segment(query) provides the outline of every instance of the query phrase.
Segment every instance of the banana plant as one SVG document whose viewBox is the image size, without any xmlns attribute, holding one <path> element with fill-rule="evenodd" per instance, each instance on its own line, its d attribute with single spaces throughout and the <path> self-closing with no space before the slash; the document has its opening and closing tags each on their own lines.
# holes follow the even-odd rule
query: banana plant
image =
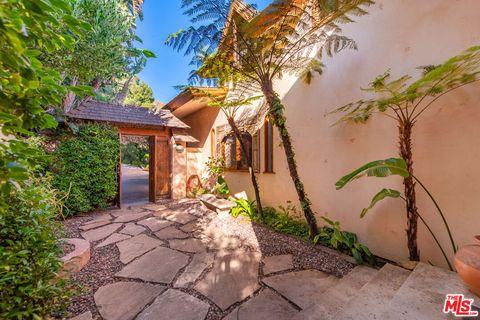
<svg viewBox="0 0 480 320">
<path fill-rule="evenodd" d="M 382 178 L 394 175 L 400 176 L 404 179 L 410 177 L 414 179 L 422 188 L 427 194 L 434 204 L 438 212 L 442 219 L 449 236 L 453 251 L 455 253 L 457 248 L 450 229 L 443 212 L 432 195 L 422 182 L 415 176 L 409 173 L 405 160 L 401 158 L 388 158 L 388 159 L 372 161 L 362 166 L 338 180 L 335 185 L 337 190 L 341 189 L 349 183 L 363 177 L 373 177 Z M 379 202 L 387 198 L 400 198 L 406 202 L 406 197 L 399 191 L 394 189 L 384 188 L 373 197 L 368 207 L 362 209 L 360 216 L 361 219 Z M 433 231 L 424 218 L 419 213 L 419 218 L 426 227 L 441 251 L 448 265 L 450 270 L 454 270 L 444 249 Z"/>
</svg>

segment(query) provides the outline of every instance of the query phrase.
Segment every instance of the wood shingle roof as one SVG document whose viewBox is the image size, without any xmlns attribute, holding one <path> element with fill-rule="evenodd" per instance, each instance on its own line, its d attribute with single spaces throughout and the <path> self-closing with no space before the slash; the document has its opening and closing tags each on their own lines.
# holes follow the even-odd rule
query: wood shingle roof
<svg viewBox="0 0 480 320">
<path fill-rule="evenodd" d="M 89 120 L 107 122 L 129 125 L 140 126 L 168 127 L 175 128 L 188 128 L 190 127 L 176 117 L 168 110 L 164 109 L 156 110 L 141 107 L 129 106 L 124 106 L 92 100 L 81 103 L 78 107 L 68 112 L 67 116 L 74 119 Z"/>
</svg>

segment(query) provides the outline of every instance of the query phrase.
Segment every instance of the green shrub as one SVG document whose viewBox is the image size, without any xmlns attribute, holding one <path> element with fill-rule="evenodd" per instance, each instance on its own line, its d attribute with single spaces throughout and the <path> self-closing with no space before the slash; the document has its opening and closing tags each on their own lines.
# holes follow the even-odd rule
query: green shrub
<svg viewBox="0 0 480 320">
<path fill-rule="evenodd" d="M 71 292 L 66 286 L 66 281 L 56 279 L 56 275 L 63 265 L 62 261 L 57 258 L 62 255 L 62 247 L 56 236 L 59 231 L 59 226 L 55 221 L 59 206 L 53 191 L 47 187 L 48 183 L 44 181 L 30 181 L 23 184 L 22 188 L 18 188 L 10 192 L 8 196 L 0 200 L 0 319 L 40 319 L 64 309 Z"/>
<path fill-rule="evenodd" d="M 60 141 L 58 148 L 54 151 L 51 168 L 54 174 L 53 186 L 67 195 L 65 201 L 66 215 L 72 215 L 91 211 L 98 208 L 105 208 L 111 205 L 117 194 L 117 168 L 119 161 L 119 153 L 120 145 L 117 130 L 111 126 L 103 124 L 84 124 L 79 126 L 74 134 L 65 135 Z"/>
<path fill-rule="evenodd" d="M 251 201 L 244 199 L 237 199 L 239 200 L 235 200 L 236 206 L 231 209 L 231 215 L 236 218 L 240 215 L 242 215 L 250 219 L 251 220 L 255 220 L 257 217 L 257 209 L 255 203 L 255 201 Z"/>
<path fill-rule="evenodd" d="M 149 163 L 149 147 L 148 143 L 139 143 L 129 142 L 126 144 L 122 144 L 121 149 L 122 147 L 122 163 L 123 163 L 142 168 L 148 167 Z"/>
<path fill-rule="evenodd" d="M 342 231 L 340 228 L 340 223 L 337 221 L 335 222 L 325 217 L 321 217 L 329 226 L 322 227 L 319 231 L 319 233 L 313 240 L 314 244 L 319 243 L 323 245 L 353 256 L 357 263 L 362 264 L 375 265 L 375 258 L 368 248 L 358 242 L 356 234 L 346 231 Z"/>
<path fill-rule="evenodd" d="M 309 230 L 308 225 L 297 217 L 297 212 L 294 206 L 289 203 L 286 207 L 280 206 L 279 210 L 269 207 L 264 208 L 264 217 L 263 222 L 271 227 L 275 230 L 280 232 L 297 236 L 308 239 L 309 234 Z"/>
</svg>

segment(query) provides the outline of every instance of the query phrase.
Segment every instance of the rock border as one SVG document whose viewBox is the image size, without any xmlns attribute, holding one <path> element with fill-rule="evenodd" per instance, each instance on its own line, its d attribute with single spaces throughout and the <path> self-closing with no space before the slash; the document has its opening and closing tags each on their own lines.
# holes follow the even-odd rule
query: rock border
<svg viewBox="0 0 480 320">
<path fill-rule="evenodd" d="M 77 273 L 89 262 L 91 255 L 90 243 L 86 240 L 77 238 L 70 239 L 62 239 L 67 243 L 74 246 L 76 248 L 71 252 L 60 259 L 64 261 L 64 265 L 63 272 L 66 273 Z"/>
</svg>

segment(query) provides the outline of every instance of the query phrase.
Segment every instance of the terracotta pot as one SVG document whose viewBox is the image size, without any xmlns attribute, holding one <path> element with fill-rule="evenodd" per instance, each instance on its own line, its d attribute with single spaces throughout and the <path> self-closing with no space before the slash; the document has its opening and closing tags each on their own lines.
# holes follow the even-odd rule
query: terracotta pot
<svg viewBox="0 0 480 320">
<path fill-rule="evenodd" d="M 459 275 L 472 292 L 478 296 L 480 296 L 480 235 L 474 236 L 479 242 L 479 244 L 466 245 L 460 248 L 456 253 L 454 261 L 455 267 Z"/>
</svg>

